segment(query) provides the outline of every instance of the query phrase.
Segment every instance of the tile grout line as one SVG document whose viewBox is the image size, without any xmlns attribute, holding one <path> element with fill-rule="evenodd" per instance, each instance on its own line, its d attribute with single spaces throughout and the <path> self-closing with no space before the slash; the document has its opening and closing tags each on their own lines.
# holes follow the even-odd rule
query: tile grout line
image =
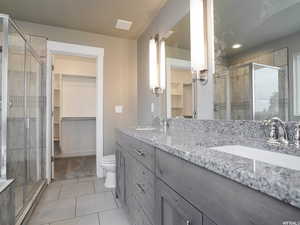
<svg viewBox="0 0 300 225">
<path fill-rule="evenodd" d="M 56 200 L 60 200 L 61 199 L 61 195 L 63 186 L 63 184 L 60 184 L 59 190 L 58 199 Z"/>
<path fill-rule="evenodd" d="M 76 211 L 77 212 L 78 203 L 78 199 L 79 198 L 75 197 L 75 218 L 77 215 Z"/>
<path fill-rule="evenodd" d="M 114 201 L 116 205 L 116 209 L 120 209 L 119 205 L 117 201 L 113 192 L 112 190 L 111 192 L 112 196 Z"/>
<path fill-rule="evenodd" d="M 96 195 L 96 182 L 94 180 L 93 183 L 94 192 Z"/>
<path fill-rule="evenodd" d="M 100 218 L 100 212 L 97 213 L 98 219 L 98 221 L 99 225 L 101 225 Z"/>
</svg>

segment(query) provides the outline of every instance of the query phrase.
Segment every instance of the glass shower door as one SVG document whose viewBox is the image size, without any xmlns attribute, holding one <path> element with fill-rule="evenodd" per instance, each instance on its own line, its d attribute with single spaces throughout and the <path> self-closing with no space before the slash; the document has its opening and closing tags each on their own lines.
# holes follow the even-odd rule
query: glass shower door
<svg viewBox="0 0 300 225">
<path fill-rule="evenodd" d="M 41 168 L 41 153 L 43 132 L 42 131 L 43 126 L 41 117 L 43 105 L 41 101 L 42 91 L 42 81 L 41 64 L 28 44 L 12 24 L 9 24 L 8 41 L 8 66 L 7 89 L 7 96 L 8 100 L 7 109 L 7 177 L 15 179 L 15 196 L 16 216 L 21 215 L 23 209 L 30 201 L 42 183 Z"/>
<path fill-rule="evenodd" d="M 13 27 L 9 25 L 8 42 L 8 66 L 7 89 L 7 138 L 6 136 L 7 144 L 7 178 L 15 178 L 15 196 L 16 214 L 18 214 L 24 205 L 24 186 L 26 182 L 26 129 L 25 124 L 26 120 L 25 103 L 25 70 L 24 72 L 25 64 L 25 41 Z"/>
<path fill-rule="evenodd" d="M 262 120 L 274 117 L 275 116 L 280 116 L 279 105 L 280 105 L 279 100 L 279 76 L 280 68 L 271 66 L 253 63 L 253 72 L 252 76 L 253 88 L 253 119 L 258 120 Z"/>
<path fill-rule="evenodd" d="M 27 161 L 26 166 L 26 185 L 24 190 L 25 200 L 26 204 L 30 200 L 38 188 L 41 181 L 41 147 L 42 137 L 41 133 L 42 129 L 41 116 L 41 103 L 40 99 L 41 93 L 41 77 L 40 64 L 32 54 L 27 50 L 26 59 L 26 67 L 25 71 L 26 77 L 26 100 L 27 130 L 27 137 L 26 144 L 27 148 L 26 157 Z"/>
</svg>

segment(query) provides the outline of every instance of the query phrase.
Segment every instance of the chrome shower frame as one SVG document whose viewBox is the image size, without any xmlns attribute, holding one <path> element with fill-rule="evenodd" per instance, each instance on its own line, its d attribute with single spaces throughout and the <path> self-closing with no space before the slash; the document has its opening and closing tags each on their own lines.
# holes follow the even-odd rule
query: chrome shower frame
<svg viewBox="0 0 300 225">
<path fill-rule="evenodd" d="M 9 26 L 11 25 L 25 42 L 25 48 L 29 50 L 33 57 L 41 64 L 41 60 L 38 55 L 32 47 L 29 41 L 26 36 L 21 30 L 18 26 L 8 15 L 4 14 L 0 14 L 0 20 L 2 20 L 3 34 L 2 42 L 0 45 L 2 47 L 1 68 L 2 68 L 1 75 L 2 73 L 1 82 L 1 97 L 2 95 L 1 104 L 1 139 L 0 162 L 0 178 L 5 179 L 7 178 L 7 127 L 8 105 L 8 93 L 7 95 L 8 87 L 8 67 L 9 45 L 9 39 L 8 41 L 9 33 Z"/>
</svg>

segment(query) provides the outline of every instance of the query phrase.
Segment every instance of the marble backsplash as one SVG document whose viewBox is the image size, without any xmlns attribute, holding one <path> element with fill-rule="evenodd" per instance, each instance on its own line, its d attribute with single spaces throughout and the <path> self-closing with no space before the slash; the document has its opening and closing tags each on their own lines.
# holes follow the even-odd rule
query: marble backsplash
<svg viewBox="0 0 300 225">
<path fill-rule="evenodd" d="M 265 127 L 263 121 L 244 120 L 203 120 L 189 119 L 178 118 L 174 119 L 171 119 L 168 121 L 170 129 L 175 130 L 183 130 L 201 134 L 202 133 L 216 133 L 222 135 L 228 135 L 243 138 L 251 138 L 260 140 L 264 140 L 268 138 L 265 133 Z M 286 127 L 290 142 L 293 143 L 294 139 L 294 132 L 296 124 L 300 122 L 296 121 L 286 122 Z"/>
</svg>

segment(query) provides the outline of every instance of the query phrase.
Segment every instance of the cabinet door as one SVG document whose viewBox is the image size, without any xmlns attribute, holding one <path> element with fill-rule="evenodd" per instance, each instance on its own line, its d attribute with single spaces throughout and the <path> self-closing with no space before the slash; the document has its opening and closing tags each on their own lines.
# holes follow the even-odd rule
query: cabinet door
<svg viewBox="0 0 300 225">
<path fill-rule="evenodd" d="M 157 199 L 156 203 L 158 212 L 157 213 L 157 224 L 160 225 L 202 225 L 202 213 L 184 199 L 174 191 L 161 181 L 157 181 L 156 187 L 157 195 Z"/>
<path fill-rule="evenodd" d="M 125 158 L 119 146 L 118 145 L 116 152 L 116 195 L 119 200 L 124 204 L 125 204 L 125 182 L 125 172 L 126 174 L 125 167 Z"/>
</svg>

